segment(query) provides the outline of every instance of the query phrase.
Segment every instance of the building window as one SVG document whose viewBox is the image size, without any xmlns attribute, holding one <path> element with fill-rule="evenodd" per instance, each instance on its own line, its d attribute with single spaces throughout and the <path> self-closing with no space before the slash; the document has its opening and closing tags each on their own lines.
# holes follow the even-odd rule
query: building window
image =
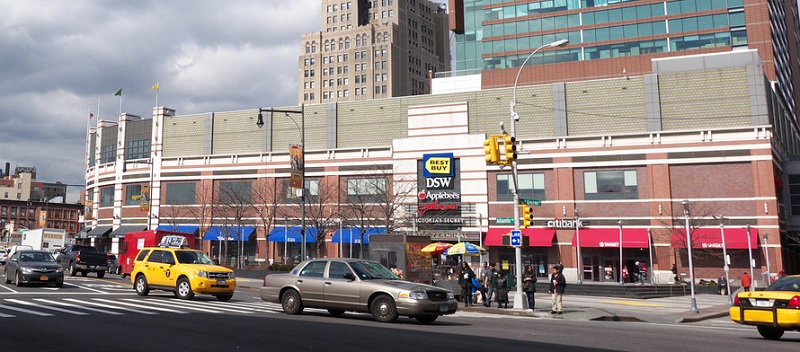
<svg viewBox="0 0 800 352">
<path fill-rule="evenodd" d="M 114 189 L 115 188 L 111 187 L 100 188 L 100 207 L 113 207 L 114 203 Z"/>
<path fill-rule="evenodd" d="M 306 178 L 305 183 L 307 202 L 316 202 L 319 195 L 319 189 L 320 179 L 310 179 Z M 284 193 L 284 203 L 292 203 L 299 202 L 299 197 L 296 189 L 290 187 L 289 182 L 289 178 L 282 181 Z"/>
<path fill-rule="evenodd" d="M 177 205 L 196 204 L 196 183 L 168 183 L 166 186 L 166 192 L 164 202 L 166 204 Z"/>
<path fill-rule="evenodd" d="M 114 143 L 109 145 L 106 145 L 101 147 L 101 163 L 109 163 L 114 161 L 115 159 L 115 155 L 116 151 Z"/>
<path fill-rule="evenodd" d="M 528 199 L 545 200 L 545 179 L 543 173 L 536 173 L 532 174 L 519 174 L 518 176 L 520 197 Z M 497 193 L 497 201 L 512 201 L 514 186 L 512 177 L 508 174 L 498 174 L 496 179 Z"/>
<path fill-rule="evenodd" d="M 127 160 L 140 159 L 144 159 L 149 158 L 150 146 L 150 139 L 143 139 L 141 140 L 136 140 L 128 142 L 127 151 Z"/>
<path fill-rule="evenodd" d="M 789 174 L 788 177 L 788 184 L 789 194 L 792 206 L 791 207 L 791 215 L 796 216 L 800 215 L 800 174 Z"/>
<path fill-rule="evenodd" d="M 252 182 L 248 180 L 249 181 L 233 181 L 219 182 L 219 201 L 223 204 L 227 204 L 242 205 L 251 203 L 252 193 Z"/>
<path fill-rule="evenodd" d="M 638 199 L 637 175 L 635 170 L 621 170 L 617 171 L 584 172 L 584 185 L 585 199 L 588 200 L 629 199 Z"/>
<path fill-rule="evenodd" d="M 128 206 L 139 205 L 141 200 L 140 200 L 142 189 L 142 185 L 127 185 L 125 193 L 125 205 Z"/>
<path fill-rule="evenodd" d="M 387 188 L 387 180 L 384 178 L 352 178 L 347 180 L 348 202 L 358 202 L 359 204 L 368 203 L 379 203 L 386 202 Z"/>
</svg>

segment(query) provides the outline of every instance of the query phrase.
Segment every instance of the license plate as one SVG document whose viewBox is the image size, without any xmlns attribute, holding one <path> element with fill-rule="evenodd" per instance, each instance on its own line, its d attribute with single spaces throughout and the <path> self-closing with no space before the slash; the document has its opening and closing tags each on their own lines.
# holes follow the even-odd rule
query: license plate
<svg viewBox="0 0 800 352">
<path fill-rule="evenodd" d="M 41 276 L 40 279 L 41 281 L 45 281 L 49 280 L 49 277 L 47 276 Z"/>
<path fill-rule="evenodd" d="M 217 280 L 217 284 L 220 285 L 225 285 L 225 282 L 227 281 L 223 280 Z"/>
<path fill-rule="evenodd" d="M 440 304 L 439 311 L 444 313 L 449 312 L 449 304 L 445 303 L 441 303 L 443 304 Z"/>
<path fill-rule="evenodd" d="M 759 307 L 771 307 L 771 302 L 768 300 L 756 300 L 756 306 Z"/>
</svg>

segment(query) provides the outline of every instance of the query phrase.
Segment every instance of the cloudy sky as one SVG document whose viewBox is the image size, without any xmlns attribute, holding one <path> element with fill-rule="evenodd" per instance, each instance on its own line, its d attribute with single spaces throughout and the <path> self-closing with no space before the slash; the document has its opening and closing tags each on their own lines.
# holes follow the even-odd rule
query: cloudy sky
<svg viewBox="0 0 800 352">
<path fill-rule="evenodd" d="M 320 0 L 238 0 L 234 1 L 142 0 L 133 1 L 89 0 L 52 1 L 36 0 L 0 0 L 0 151 L 0 167 L 10 162 L 12 171 L 17 166 L 36 166 L 38 181 L 83 184 L 87 113 L 99 115 L 101 119 L 116 120 L 120 98 L 111 96 L 119 89 L 123 88 L 122 111 L 149 118 L 155 103 L 155 92 L 150 89 L 159 80 L 159 105 L 173 108 L 179 114 L 250 109 L 262 106 L 286 106 L 296 104 L 297 70 L 301 34 L 320 31 Z M 67 202 L 78 201 L 77 188 L 70 187 Z"/>
</svg>

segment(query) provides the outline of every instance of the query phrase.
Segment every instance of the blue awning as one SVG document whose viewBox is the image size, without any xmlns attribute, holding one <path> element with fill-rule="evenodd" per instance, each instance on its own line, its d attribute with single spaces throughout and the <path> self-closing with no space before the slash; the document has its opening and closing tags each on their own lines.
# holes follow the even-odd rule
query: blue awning
<svg viewBox="0 0 800 352">
<path fill-rule="evenodd" d="M 198 231 L 199 227 L 200 226 L 181 225 L 177 226 L 169 225 L 159 225 L 155 230 L 168 231 L 193 234 L 194 234 Z"/>
<path fill-rule="evenodd" d="M 344 228 L 335 232 L 332 238 L 333 243 L 357 244 L 362 243 L 363 238 L 363 244 L 369 244 L 369 237 L 373 235 L 384 234 L 386 232 L 385 228 L 372 228 L 367 230 L 364 236 L 361 236 L 361 230 L 358 228 Z"/>
<path fill-rule="evenodd" d="M 268 237 L 268 242 L 281 242 L 300 243 L 303 241 L 301 231 L 301 227 L 295 226 L 293 227 L 275 226 Z M 306 243 L 311 243 L 316 242 L 316 238 L 318 232 L 316 227 L 306 227 Z"/>
<path fill-rule="evenodd" d="M 212 226 L 206 233 L 203 240 L 210 240 L 219 241 L 226 240 L 226 234 L 228 241 L 248 241 L 251 234 L 255 231 L 255 227 L 251 226 L 241 226 L 241 236 L 239 236 L 239 227 L 232 226 L 230 227 L 226 227 Z"/>
</svg>

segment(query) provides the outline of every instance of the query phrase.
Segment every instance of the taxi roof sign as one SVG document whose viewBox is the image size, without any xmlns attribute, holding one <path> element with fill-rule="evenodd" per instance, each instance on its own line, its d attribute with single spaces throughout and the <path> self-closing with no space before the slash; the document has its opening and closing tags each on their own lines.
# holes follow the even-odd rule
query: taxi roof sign
<svg viewBox="0 0 800 352">
<path fill-rule="evenodd" d="M 158 246 L 160 247 L 175 248 L 189 248 L 188 242 L 185 237 L 181 236 L 164 236 L 161 240 Z"/>
</svg>

